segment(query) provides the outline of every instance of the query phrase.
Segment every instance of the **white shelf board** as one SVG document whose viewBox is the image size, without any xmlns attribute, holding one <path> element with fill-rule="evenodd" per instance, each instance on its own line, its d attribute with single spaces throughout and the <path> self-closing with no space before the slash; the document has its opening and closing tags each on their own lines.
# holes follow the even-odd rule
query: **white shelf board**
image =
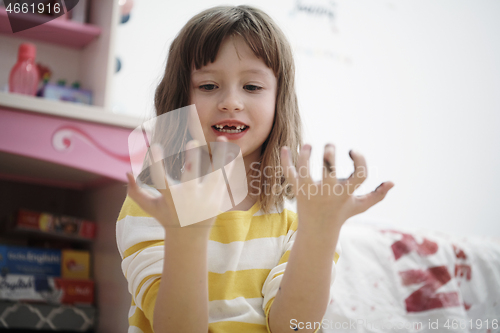
<svg viewBox="0 0 500 333">
<path fill-rule="evenodd" d="M 116 114 L 107 109 L 96 106 L 91 106 L 69 102 L 49 100 L 43 98 L 11 93 L 0 92 L 0 107 L 16 109 L 24 111 L 35 112 L 49 115 L 76 119 L 91 122 L 110 125 L 119 127 L 134 128 L 142 124 L 144 120 L 137 117 Z"/>
</svg>

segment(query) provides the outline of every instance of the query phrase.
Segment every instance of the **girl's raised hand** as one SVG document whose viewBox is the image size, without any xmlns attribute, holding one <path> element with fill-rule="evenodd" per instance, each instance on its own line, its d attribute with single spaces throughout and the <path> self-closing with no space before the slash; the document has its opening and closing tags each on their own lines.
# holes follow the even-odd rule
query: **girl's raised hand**
<svg viewBox="0 0 500 333">
<path fill-rule="evenodd" d="M 373 191 L 365 195 L 356 196 L 352 193 L 367 179 L 367 168 L 365 158 L 359 153 L 351 151 L 350 156 L 354 163 L 354 172 L 346 179 L 338 179 L 335 170 L 335 147 L 331 144 L 326 144 L 324 152 L 324 170 L 322 180 L 318 182 L 314 182 L 311 177 L 309 162 L 311 151 L 311 145 L 304 145 L 299 154 L 297 171 L 292 162 L 289 148 L 285 146 L 281 151 L 281 163 L 287 180 L 293 187 L 293 191 L 297 198 L 298 213 L 301 224 L 316 228 L 340 228 L 347 219 L 365 211 L 383 199 L 394 184 L 389 181 L 383 183 Z"/>
<path fill-rule="evenodd" d="M 155 196 L 137 185 L 132 174 L 127 173 L 128 181 L 128 194 L 144 211 L 158 220 L 165 228 L 178 227 L 185 224 L 187 220 L 200 222 L 190 224 L 182 228 L 191 228 L 195 227 L 203 229 L 208 232 L 215 221 L 217 213 L 223 199 L 225 186 L 220 186 L 224 181 L 220 172 L 210 173 L 212 169 L 208 170 L 204 179 L 200 181 L 199 171 L 201 162 L 201 149 L 193 149 L 199 145 L 193 140 L 186 144 L 186 155 L 185 170 L 181 177 L 181 182 L 171 188 L 168 186 L 175 183 L 158 162 L 150 166 L 152 180 L 161 195 Z M 214 161 L 228 161 L 231 157 L 226 156 L 226 145 L 216 145 L 212 155 Z M 162 152 L 160 147 L 153 145 L 151 151 L 155 161 L 163 160 Z M 216 212 L 211 217 L 202 220 L 197 217 L 212 211 Z M 221 136 L 217 138 L 217 142 L 227 142 L 227 138 Z M 226 165 L 222 162 L 218 165 Z"/>
</svg>

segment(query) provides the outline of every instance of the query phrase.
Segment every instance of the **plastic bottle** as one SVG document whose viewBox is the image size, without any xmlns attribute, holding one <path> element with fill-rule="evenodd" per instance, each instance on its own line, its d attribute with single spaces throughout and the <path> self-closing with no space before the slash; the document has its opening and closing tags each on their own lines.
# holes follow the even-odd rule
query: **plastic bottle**
<svg viewBox="0 0 500 333">
<path fill-rule="evenodd" d="M 39 81 L 39 74 L 38 69 L 35 63 L 36 51 L 35 45 L 28 43 L 24 43 L 20 45 L 18 53 L 18 60 L 10 72 L 9 83 L 9 92 L 35 96 Z"/>
</svg>

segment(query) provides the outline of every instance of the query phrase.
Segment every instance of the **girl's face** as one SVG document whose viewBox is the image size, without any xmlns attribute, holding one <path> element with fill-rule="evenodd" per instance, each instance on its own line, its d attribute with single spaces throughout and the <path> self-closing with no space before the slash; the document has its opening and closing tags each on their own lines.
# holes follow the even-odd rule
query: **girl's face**
<svg viewBox="0 0 500 333">
<path fill-rule="evenodd" d="M 268 137 L 272 127 L 274 116 L 277 91 L 277 80 L 272 70 L 260 59 L 255 55 L 240 36 L 225 38 L 219 49 L 215 62 L 206 65 L 198 70 L 193 70 L 191 74 L 190 99 L 189 104 L 195 104 L 206 141 L 215 143 L 217 136 L 226 136 L 229 142 L 236 143 L 242 151 L 243 157 L 248 157 L 253 161 L 258 161 L 261 153 L 261 146 Z"/>
</svg>

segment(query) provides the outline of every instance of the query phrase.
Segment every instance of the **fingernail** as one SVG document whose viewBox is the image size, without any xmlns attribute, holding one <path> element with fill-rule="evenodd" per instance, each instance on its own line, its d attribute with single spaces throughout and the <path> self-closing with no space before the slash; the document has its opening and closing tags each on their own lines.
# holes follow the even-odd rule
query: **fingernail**
<svg viewBox="0 0 500 333">
<path fill-rule="evenodd" d="M 376 192 L 378 188 L 384 184 L 384 182 L 380 184 L 375 190 Z"/>
<path fill-rule="evenodd" d="M 349 152 L 349 156 L 350 156 L 352 160 L 353 156 L 352 155 L 353 151 L 354 150 L 350 150 Z"/>
</svg>

